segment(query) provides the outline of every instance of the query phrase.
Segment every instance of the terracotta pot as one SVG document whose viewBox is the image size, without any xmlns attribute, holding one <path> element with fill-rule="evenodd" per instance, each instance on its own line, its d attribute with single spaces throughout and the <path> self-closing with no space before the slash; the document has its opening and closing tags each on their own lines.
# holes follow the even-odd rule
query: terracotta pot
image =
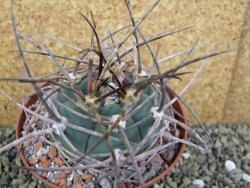
<svg viewBox="0 0 250 188">
<path fill-rule="evenodd" d="M 178 144 L 180 145 L 179 150 L 174 161 L 163 172 L 154 178 L 144 184 L 146 185 L 144 186 L 148 187 L 152 185 L 156 182 L 158 181 L 168 173 L 170 172 L 180 158 L 184 150 L 185 146 L 185 144 Z M 16 137 L 17 139 L 21 137 L 22 127 L 26 117 L 24 111 L 21 111 L 21 112 L 17 120 L 16 129 Z M 43 182 L 45 184 L 53 188 L 61 188 L 59 187 L 40 176 L 39 174 L 34 171 L 31 171 L 32 175 Z M 30 165 L 28 161 L 25 157 L 23 148 L 21 149 L 19 153 L 22 162 L 25 167 L 30 167 Z M 177 100 L 173 105 L 176 111 L 184 117 L 185 117 L 185 115 L 179 102 Z M 37 99 L 37 97 L 35 94 L 29 98 L 25 105 L 27 107 L 35 103 Z M 186 140 L 188 135 L 186 130 L 182 128 L 180 128 L 180 136 L 181 138 Z M 182 118 L 178 116 L 174 117 L 180 121 L 184 123 L 185 123 L 185 119 Z M 175 97 L 174 96 L 171 92 L 172 91 L 168 91 L 168 93 L 171 99 Z M 41 88 L 49 84 L 46 83 L 41 85 Z"/>
</svg>

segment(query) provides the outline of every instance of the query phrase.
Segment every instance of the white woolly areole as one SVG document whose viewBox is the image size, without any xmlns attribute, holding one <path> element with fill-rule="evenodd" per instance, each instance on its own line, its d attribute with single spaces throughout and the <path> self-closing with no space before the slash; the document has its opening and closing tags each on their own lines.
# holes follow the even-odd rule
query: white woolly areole
<svg viewBox="0 0 250 188">
<path fill-rule="evenodd" d="M 116 128 L 115 128 L 111 131 L 117 133 L 120 131 Z"/>
<path fill-rule="evenodd" d="M 141 77 L 146 77 L 147 76 L 147 72 L 143 70 L 142 70 L 140 74 L 137 75 Z"/>
<path fill-rule="evenodd" d="M 134 90 L 131 89 L 127 91 L 127 96 L 134 96 Z"/>
<path fill-rule="evenodd" d="M 72 79 L 75 79 L 76 77 L 73 73 L 69 73 L 69 77 Z"/>
<path fill-rule="evenodd" d="M 119 117 L 119 115 L 117 114 L 112 116 L 111 117 L 111 121 L 112 123 L 116 122 Z M 123 128 L 126 128 L 126 121 L 119 121 L 118 125 Z M 116 128 L 115 128 L 111 131 L 114 132 L 118 133 L 120 131 Z"/>
<path fill-rule="evenodd" d="M 115 157 L 117 161 L 124 160 L 125 158 L 121 150 L 122 149 L 114 149 L 114 151 Z"/>
<path fill-rule="evenodd" d="M 160 118 L 160 121 L 163 117 L 164 113 L 162 111 L 160 112 L 156 111 L 158 110 L 158 107 L 152 107 L 151 109 L 151 113 L 152 113 L 154 118 L 156 119 L 157 117 Z"/>
<path fill-rule="evenodd" d="M 126 121 L 120 121 L 118 124 L 120 127 L 125 128 L 126 128 Z"/>
<path fill-rule="evenodd" d="M 118 121 L 116 120 L 120 117 L 119 116 L 118 114 L 111 116 L 111 122 L 114 123 L 116 121 Z M 119 132 L 117 128 L 115 128 L 111 131 L 117 133 Z M 111 128 L 111 125 L 108 127 Z"/>
<path fill-rule="evenodd" d="M 127 92 L 126 99 L 130 102 L 134 101 L 136 98 L 135 94 L 134 96 L 135 90 L 130 88 Z"/>
<path fill-rule="evenodd" d="M 116 120 L 117 122 L 117 120 L 119 117 L 119 116 L 117 113 L 116 115 L 112 115 L 111 117 L 111 121 L 113 124 Z"/>
<path fill-rule="evenodd" d="M 96 101 L 95 97 L 92 97 L 92 98 L 87 95 L 85 97 L 86 101 L 88 101 L 88 103 L 93 103 L 94 105 L 95 99 Z"/>
<path fill-rule="evenodd" d="M 108 84 L 110 85 L 110 86 L 116 89 L 117 88 L 119 87 L 115 85 L 116 84 L 112 82 Z"/>
<path fill-rule="evenodd" d="M 64 117 L 61 117 L 61 122 L 59 123 L 54 123 L 52 126 L 52 127 L 55 131 L 56 134 L 60 136 L 63 131 L 64 133 L 65 128 L 66 130 L 66 125 L 65 125 L 67 121 L 68 120 Z"/>
</svg>

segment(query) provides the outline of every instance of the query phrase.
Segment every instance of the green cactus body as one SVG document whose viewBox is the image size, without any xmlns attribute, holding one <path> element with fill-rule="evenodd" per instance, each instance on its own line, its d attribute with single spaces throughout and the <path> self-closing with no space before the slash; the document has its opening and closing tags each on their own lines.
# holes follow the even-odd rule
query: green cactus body
<svg viewBox="0 0 250 188">
<path fill-rule="evenodd" d="M 136 144 L 140 143 L 147 134 L 154 122 L 153 114 L 152 116 L 151 111 L 151 107 L 159 105 L 154 103 L 154 97 L 147 101 L 140 110 L 139 109 L 136 113 L 126 120 L 126 125 L 125 132 L 130 142 Z M 100 138 L 96 136 L 81 132 L 71 128 L 66 128 L 64 132 L 67 137 L 71 142 L 79 151 L 83 153 L 89 150 Z M 70 112 L 64 107 L 58 107 L 58 110 L 61 116 L 65 117 L 69 123 L 89 129 L 97 132 L 102 133 L 101 127 L 97 123 L 91 120 L 87 120 L 80 117 Z M 106 99 L 101 102 L 97 108 L 96 108 L 100 115 L 110 118 L 114 115 L 120 114 L 124 106 L 124 102 L 120 102 L 118 103 L 114 101 L 111 102 Z M 75 94 L 71 91 L 61 88 L 56 97 L 57 100 L 65 105 L 71 109 L 75 111 L 85 115 L 90 116 L 90 113 L 84 111 L 78 107 L 70 101 L 65 98 L 62 94 L 63 93 L 76 102 L 77 100 Z M 135 108 L 140 104 L 145 101 L 148 97 L 156 91 L 156 88 L 149 84 L 139 95 L 139 99 L 136 101 L 136 105 L 132 100 L 132 104 Z M 110 132 L 110 136 L 120 139 L 121 141 L 112 140 L 112 144 L 115 149 L 119 149 L 123 150 L 127 148 L 120 137 L 120 132 Z M 104 139 L 94 150 L 91 154 L 105 154 L 110 153 L 110 149 Z M 87 80 L 86 75 L 76 86 L 81 90 L 83 94 L 87 95 Z M 147 116 L 151 116 L 141 124 L 137 126 L 132 128 L 128 128 L 133 124 L 146 117 Z M 57 137 L 62 143 L 66 147 L 70 149 L 66 144 L 64 140 L 58 136 Z M 161 98 L 161 94 L 158 91 L 156 94 L 159 100 Z M 150 143 L 145 143 L 143 150 L 147 147 Z M 138 83 L 135 87 L 137 90 L 140 86 Z M 96 79 L 96 74 L 93 74 L 93 79 Z M 131 80 L 130 76 L 127 76 L 127 80 Z M 97 95 L 101 94 L 100 90 Z M 109 126 L 105 125 L 108 130 Z"/>
</svg>

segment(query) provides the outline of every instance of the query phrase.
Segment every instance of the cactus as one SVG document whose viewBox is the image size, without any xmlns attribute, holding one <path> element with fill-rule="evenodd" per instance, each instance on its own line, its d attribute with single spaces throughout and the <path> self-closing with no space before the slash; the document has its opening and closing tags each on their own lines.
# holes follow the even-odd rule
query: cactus
<svg viewBox="0 0 250 188">
<path fill-rule="evenodd" d="M 191 27 L 186 27 L 158 34 L 145 38 L 139 27 L 157 4 L 159 0 L 154 3 L 139 21 L 134 20 L 129 1 L 125 1 L 131 20 L 131 24 L 114 32 L 107 30 L 106 35 L 102 38 L 96 33 L 94 16 L 90 21 L 85 15 L 80 15 L 92 31 L 91 46 L 82 50 L 79 59 L 54 55 L 45 44 L 40 35 L 36 34 L 41 44 L 36 43 L 33 39 L 17 32 L 12 10 L 11 15 L 14 34 L 21 59 L 28 76 L 24 78 L 0 78 L 0 80 L 7 80 L 31 83 L 42 106 L 42 112 L 38 113 L 27 108 L 19 103 L 15 103 L 28 113 L 40 119 L 46 126 L 37 130 L 35 136 L 43 137 L 49 143 L 54 143 L 61 155 L 65 157 L 65 163 L 73 167 L 65 167 L 60 169 L 51 167 L 47 169 L 37 168 L 30 168 L 37 171 L 52 171 L 85 169 L 89 165 L 91 169 L 105 174 L 112 175 L 111 179 L 117 183 L 128 181 L 134 181 L 142 186 L 145 181 L 145 170 L 138 164 L 142 161 L 150 162 L 156 155 L 166 152 L 172 147 L 178 150 L 177 142 L 191 145 L 209 153 L 205 143 L 196 132 L 182 122 L 175 119 L 179 115 L 172 106 L 173 102 L 178 98 L 196 118 L 200 122 L 196 115 L 190 109 L 180 96 L 169 88 L 167 81 L 171 79 L 180 79 L 180 76 L 189 72 L 177 72 L 182 68 L 196 62 L 227 52 L 228 50 L 212 53 L 208 55 L 189 60 L 187 58 L 193 50 L 197 49 L 196 44 L 188 50 L 181 53 L 186 53 L 186 57 L 178 66 L 163 72 L 160 68 L 159 61 L 156 54 L 149 43 L 172 34 L 183 31 Z M 32 76 L 25 60 L 24 53 L 33 53 L 48 56 L 54 64 L 58 66 L 59 72 L 55 75 L 39 78 Z M 178 138 L 178 126 L 186 129 L 198 139 L 202 147 Z M 141 61 L 140 46 L 146 46 L 152 56 L 153 64 L 149 67 L 145 67 Z M 20 47 L 19 36 L 34 45 L 40 52 L 25 51 Z M 126 37 L 117 44 L 114 37 L 118 32 L 131 28 L 127 33 Z M 60 59 L 65 59 L 75 62 L 74 69 L 66 68 L 59 63 Z M 45 89 L 40 89 L 36 83 L 47 82 Z M 133 41 L 131 47 L 127 48 L 124 43 L 129 40 Z M 167 89 L 175 94 L 176 98 L 170 99 Z M 56 39 L 51 39 L 64 45 L 72 46 Z M 26 138 L 25 136 L 15 142 L 22 143 Z M 13 101 L 6 93 L 1 90 L 2 93 Z M 0 149 L 0 153 L 4 150 L 10 146 Z M 194 77 L 200 72 L 200 68 Z M 125 170 L 130 168 L 129 173 Z"/>
<path fill-rule="evenodd" d="M 130 143 L 139 144 L 147 134 L 154 122 L 153 116 L 150 110 L 154 106 L 158 106 L 160 101 L 161 95 L 157 88 L 150 85 L 145 88 L 137 97 L 133 95 L 130 99 L 128 93 L 132 91 L 132 89 L 136 91 L 140 87 L 135 85 L 133 88 L 127 91 L 123 98 L 116 93 L 106 98 L 99 102 L 94 103 L 97 112 L 102 116 L 108 119 L 113 119 L 119 116 L 125 106 L 129 107 L 132 106 L 131 112 L 135 110 L 139 105 L 146 101 L 136 112 L 129 115 L 123 121 L 120 126 L 123 127 Z M 73 92 L 61 88 L 57 94 L 57 103 L 61 103 L 61 106 L 57 104 L 57 109 L 62 117 L 66 118 L 68 122 L 97 132 L 102 133 L 102 130 L 96 121 L 87 119 L 92 115 L 87 109 L 82 106 L 77 107 L 75 104 L 77 100 Z M 67 127 L 64 132 L 74 146 L 80 151 L 84 153 L 90 149 L 94 143 L 98 142 L 98 137 L 93 135 L 75 130 Z M 112 92 L 114 88 L 118 88 L 119 84 L 114 84 L 115 80 L 113 82 L 110 76 L 107 86 L 101 86 L 98 93 L 94 94 L 93 98 L 97 101 L 98 97 Z M 75 86 L 86 96 L 88 96 L 87 87 L 87 72 L 85 71 L 80 82 Z M 92 153 L 104 154 L 110 152 L 110 149 L 104 139 L 95 149 Z M 122 150 L 127 148 L 121 140 L 112 142 L 113 147 Z M 119 130 L 116 128 L 110 132 L 110 136 L 120 139 Z M 89 116 L 86 118 L 80 117 L 70 112 L 68 108 L 84 115 Z M 147 120 L 137 126 L 133 126 L 135 123 L 147 117 Z M 112 124 L 111 120 L 108 125 L 104 125 L 107 132 Z M 71 102 L 62 96 L 66 96 L 73 99 Z M 144 150 L 149 143 L 145 143 Z M 62 104 L 68 107 L 63 109 Z M 108 85 L 113 85 L 112 89 Z M 159 131 L 156 128 L 154 132 Z M 126 72 L 122 73 L 126 75 Z M 160 129 L 163 126 L 159 126 Z"/>
</svg>

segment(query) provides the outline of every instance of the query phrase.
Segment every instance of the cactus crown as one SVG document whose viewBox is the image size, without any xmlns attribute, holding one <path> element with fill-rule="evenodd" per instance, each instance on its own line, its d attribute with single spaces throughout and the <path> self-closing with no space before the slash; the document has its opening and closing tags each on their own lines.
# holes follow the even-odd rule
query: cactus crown
<svg viewBox="0 0 250 188">
<path fill-rule="evenodd" d="M 61 155 L 65 155 L 68 164 L 74 165 L 74 169 L 90 168 L 108 175 L 112 175 L 117 182 L 133 180 L 142 185 L 145 180 L 142 176 L 141 168 L 138 163 L 142 161 L 150 162 L 156 154 L 161 154 L 178 143 L 190 143 L 176 137 L 178 133 L 177 125 L 182 127 L 193 133 L 195 132 L 174 118 L 179 115 L 171 105 L 176 99 L 171 100 L 167 92 L 166 82 L 173 78 L 177 79 L 186 72 L 177 72 L 187 65 L 227 52 L 223 51 L 214 53 L 191 60 L 186 59 L 174 68 L 163 72 L 160 68 L 160 63 L 150 43 L 161 38 L 191 28 L 187 27 L 161 33 L 145 38 L 139 27 L 157 4 L 158 0 L 146 12 L 139 21 L 134 20 L 129 1 L 125 1 L 131 20 L 130 24 L 114 32 L 107 30 L 106 34 L 102 39 L 97 33 L 93 15 L 91 22 L 85 15 L 80 15 L 89 27 L 92 33 L 91 46 L 85 49 L 74 47 L 56 39 L 51 39 L 79 51 L 80 58 L 78 59 L 56 55 L 51 52 L 40 36 L 36 34 L 41 43 L 37 44 L 34 40 L 17 32 L 12 11 L 12 23 L 19 54 L 28 76 L 24 78 L 6 78 L 0 80 L 12 80 L 32 83 L 40 102 L 43 106 L 44 111 L 43 116 L 30 111 L 23 107 L 23 109 L 44 121 L 47 129 L 53 132 L 50 136 L 50 141 L 54 142 L 58 149 L 63 148 Z M 59 73 L 53 76 L 37 78 L 32 76 L 24 57 L 24 52 L 34 53 L 48 56 L 54 64 L 58 65 Z M 146 46 L 152 56 L 153 64 L 146 68 L 141 61 L 140 46 Z M 23 51 L 20 45 L 19 37 L 23 38 L 35 46 L 40 52 Z M 59 63 L 61 58 L 75 62 L 75 68 L 67 69 Z M 127 35 L 118 43 L 114 38 L 117 33 L 128 30 Z M 196 43 L 193 47 L 174 56 L 185 53 L 189 55 L 196 47 Z M 35 84 L 41 82 L 48 82 L 47 86 L 41 89 Z M 206 149 L 206 145 L 198 135 L 194 134 Z M 125 46 L 125 41 L 132 41 L 130 47 Z M 186 105 L 180 96 L 175 95 Z M 130 169 L 128 174 L 126 168 Z"/>
</svg>

